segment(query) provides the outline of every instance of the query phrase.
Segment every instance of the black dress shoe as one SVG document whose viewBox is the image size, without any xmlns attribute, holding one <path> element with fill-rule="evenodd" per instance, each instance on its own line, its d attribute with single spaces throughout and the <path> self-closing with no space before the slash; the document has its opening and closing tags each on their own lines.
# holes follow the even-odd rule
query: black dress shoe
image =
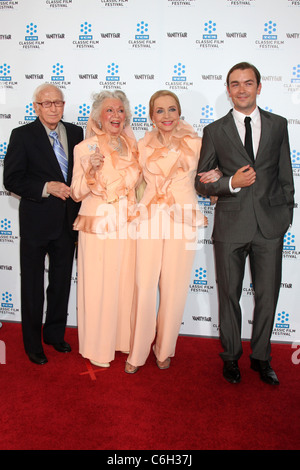
<svg viewBox="0 0 300 470">
<path fill-rule="evenodd" d="M 279 381 L 276 374 L 270 365 L 269 361 L 262 361 L 255 359 L 251 358 L 251 368 L 255 371 L 259 372 L 261 380 L 268 384 L 273 385 L 279 385 Z"/>
<path fill-rule="evenodd" d="M 56 351 L 61 352 L 68 353 L 66 352 L 71 352 L 71 346 L 66 342 L 65 341 L 57 343 L 50 343 L 46 341 L 45 340 L 45 344 L 50 345 L 52 345 Z"/>
<path fill-rule="evenodd" d="M 46 363 L 48 362 L 47 358 L 43 352 L 39 353 L 27 353 L 29 358 L 33 363 L 41 365 Z"/>
<path fill-rule="evenodd" d="M 225 379 L 229 382 L 233 384 L 235 383 L 239 383 L 241 379 L 240 371 L 238 365 L 238 361 L 224 361 L 223 371 L 223 375 Z"/>
</svg>

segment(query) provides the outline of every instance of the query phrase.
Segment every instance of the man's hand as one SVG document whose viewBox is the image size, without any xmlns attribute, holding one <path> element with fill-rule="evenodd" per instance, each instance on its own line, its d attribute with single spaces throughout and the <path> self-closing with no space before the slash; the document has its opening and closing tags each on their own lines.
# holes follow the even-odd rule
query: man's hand
<svg viewBox="0 0 300 470">
<path fill-rule="evenodd" d="M 63 183 L 54 181 L 52 181 L 47 183 L 47 192 L 52 195 L 56 197 L 63 199 L 61 200 L 66 200 L 70 195 L 70 187 Z"/>
<path fill-rule="evenodd" d="M 231 183 L 231 185 L 233 189 L 246 187 L 250 186 L 255 182 L 256 178 L 256 174 L 253 168 L 249 165 L 242 167 L 238 170 L 237 171 L 232 178 Z"/>
</svg>

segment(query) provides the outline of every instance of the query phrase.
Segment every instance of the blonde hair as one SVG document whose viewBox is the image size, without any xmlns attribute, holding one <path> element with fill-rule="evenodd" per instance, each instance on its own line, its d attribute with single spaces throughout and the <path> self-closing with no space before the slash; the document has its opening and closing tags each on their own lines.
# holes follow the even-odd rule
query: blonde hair
<svg viewBox="0 0 300 470">
<path fill-rule="evenodd" d="M 152 95 L 149 101 L 149 115 L 151 119 L 152 119 L 154 107 L 154 103 L 156 99 L 161 97 L 162 96 L 169 96 L 173 97 L 176 103 L 178 108 L 179 116 L 181 115 L 181 106 L 178 98 L 176 94 L 168 90 L 159 90 Z"/>
</svg>

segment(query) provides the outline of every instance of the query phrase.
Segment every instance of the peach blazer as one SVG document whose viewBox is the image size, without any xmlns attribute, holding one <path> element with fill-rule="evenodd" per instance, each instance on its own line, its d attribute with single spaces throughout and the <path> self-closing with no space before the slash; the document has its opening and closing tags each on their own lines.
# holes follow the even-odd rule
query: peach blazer
<svg viewBox="0 0 300 470">
<path fill-rule="evenodd" d="M 121 220 L 127 224 L 127 218 L 119 217 L 119 208 L 121 201 L 127 201 L 128 214 L 134 211 L 136 202 L 135 193 L 135 188 L 139 179 L 140 173 L 140 169 L 137 157 L 137 147 L 135 139 L 129 137 L 126 133 L 122 133 L 120 137 L 126 145 L 128 152 L 128 156 L 121 156 L 109 146 L 109 137 L 103 132 L 97 129 L 93 129 L 96 135 L 83 141 L 74 148 L 74 163 L 73 176 L 71 186 L 71 197 L 76 201 L 81 201 L 81 207 L 77 218 L 74 224 L 74 229 L 90 233 L 100 233 L 113 232 L 120 229 L 119 225 Z M 90 157 L 95 151 L 97 146 L 105 158 L 102 168 L 93 176 L 90 175 L 91 166 L 90 161 Z"/>
<path fill-rule="evenodd" d="M 194 226 L 204 226 L 204 217 L 199 208 L 197 196 L 194 186 L 194 182 L 199 158 L 202 140 L 189 124 L 180 120 L 171 140 L 171 150 L 163 145 L 158 138 L 158 130 L 156 129 L 146 133 L 144 137 L 138 142 L 139 156 L 139 161 L 143 174 L 146 185 L 140 204 L 144 205 L 148 210 L 148 215 L 153 213 L 153 207 L 164 204 L 167 210 L 170 210 L 170 215 L 177 222 L 184 222 Z"/>
</svg>

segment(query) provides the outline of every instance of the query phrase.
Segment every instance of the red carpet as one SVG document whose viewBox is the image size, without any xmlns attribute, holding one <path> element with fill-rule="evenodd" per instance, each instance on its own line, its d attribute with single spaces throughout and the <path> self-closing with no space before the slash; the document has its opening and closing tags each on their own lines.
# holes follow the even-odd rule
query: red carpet
<svg viewBox="0 0 300 470">
<path fill-rule="evenodd" d="M 178 340 L 177 353 L 168 370 L 162 371 L 157 368 L 153 356 L 149 357 L 147 364 L 134 375 L 124 373 L 125 356 L 119 353 L 109 369 L 100 369 L 92 366 L 78 354 L 77 329 L 67 328 L 66 339 L 74 350 L 69 354 L 58 353 L 50 346 L 44 346 L 49 363 L 42 366 L 33 365 L 24 353 L 20 325 L 13 323 L 3 323 L 0 336 L 6 347 L 6 364 L 0 364 L 1 418 L 0 449 L 5 450 L 219 450 L 290 450 L 299 449 L 300 433 L 300 366 L 291 362 L 294 351 L 290 345 L 273 344 L 273 364 L 281 383 L 277 388 L 264 384 L 249 366 L 249 342 L 244 342 L 244 354 L 240 362 L 242 381 L 239 385 L 230 385 L 222 378 L 222 363 L 219 357 L 220 345 L 217 339 L 182 337 Z"/>
</svg>

